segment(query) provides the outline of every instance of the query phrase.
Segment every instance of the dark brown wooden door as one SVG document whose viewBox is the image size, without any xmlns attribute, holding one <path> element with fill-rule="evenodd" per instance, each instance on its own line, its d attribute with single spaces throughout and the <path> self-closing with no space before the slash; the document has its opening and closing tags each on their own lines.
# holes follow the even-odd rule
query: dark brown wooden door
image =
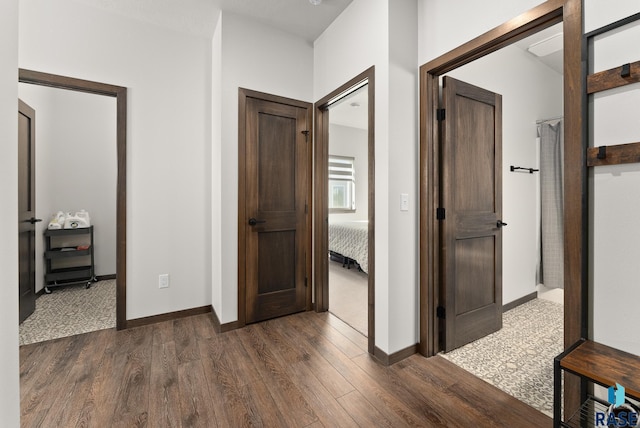
<svg viewBox="0 0 640 428">
<path fill-rule="evenodd" d="M 502 143 L 502 96 L 445 76 L 443 84 L 443 102 L 445 110 L 442 128 L 441 163 L 442 183 L 440 207 L 445 209 L 444 219 L 441 223 L 442 298 L 444 305 L 444 350 L 449 351 L 501 329 L 502 323 Z"/>
<path fill-rule="evenodd" d="M 35 311 L 35 222 L 40 220 L 35 219 L 35 111 L 24 102 L 19 99 L 18 127 L 19 125 L 18 169 L 19 179 L 18 183 L 19 235 L 19 323 L 23 321 Z"/>
<path fill-rule="evenodd" d="M 306 310 L 308 226 L 306 209 L 310 176 L 308 131 L 310 127 L 307 108 L 248 97 L 246 112 L 246 321 L 250 323 Z"/>
</svg>

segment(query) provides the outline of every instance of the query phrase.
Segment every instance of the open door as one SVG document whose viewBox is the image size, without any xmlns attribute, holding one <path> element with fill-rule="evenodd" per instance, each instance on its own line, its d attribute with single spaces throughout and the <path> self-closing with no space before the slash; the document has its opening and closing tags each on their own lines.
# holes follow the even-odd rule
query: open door
<svg viewBox="0 0 640 428">
<path fill-rule="evenodd" d="M 19 255 L 19 322 L 21 323 L 33 313 L 35 308 L 35 223 L 41 220 L 35 218 L 35 110 L 19 99 L 18 126 L 18 172 L 19 176 L 18 187 Z"/>
<path fill-rule="evenodd" d="M 502 326 L 502 241 L 501 228 L 505 225 L 502 221 L 502 112 L 501 95 L 483 89 L 445 76 L 443 82 L 443 97 L 444 111 L 440 112 L 442 132 L 441 151 L 441 182 L 440 205 L 438 216 L 441 221 L 441 304 L 437 314 L 443 319 L 444 350 L 449 351 L 499 330 Z"/>
<path fill-rule="evenodd" d="M 246 173 L 245 180 L 246 184 L 244 222 L 246 240 L 246 322 L 250 323 L 306 310 L 310 305 L 311 298 L 307 266 L 310 254 L 308 199 L 310 180 L 310 105 L 301 106 L 248 97 L 246 103 Z"/>
</svg>

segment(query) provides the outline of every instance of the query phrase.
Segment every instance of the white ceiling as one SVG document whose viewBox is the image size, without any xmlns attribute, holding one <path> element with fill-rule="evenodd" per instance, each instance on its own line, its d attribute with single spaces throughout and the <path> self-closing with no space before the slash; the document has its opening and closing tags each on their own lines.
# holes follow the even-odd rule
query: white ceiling
<svg viewBox="0 0 640 428">
<path fill-rule="evenodd" d="M 211 37 L 214 30 L 217 13 L 221 10 L 244 16 L 301 37 L 310 42 L 314 41 L 353 0 L 323 0 L 320 5 L 314 6 L 307 0 L 78 0 L 85 4 L 135 19 L 183 32 Z"/>
<path fill-rule="evenodd" d="M 367 85 L 366 85 L 336 102 L 329 107 L 329 123 L 334 124 L 367 130 L 368 126 L 368 92 Z"/>
<path fill-rule="evenodd" d="M 555 25 L 530 36 L 514 44 L 517 47 L 528 52 L 527 48 L 532 45 L 539 43 L 541 43 L 555 35 L 563 33 L 563 25 L 561 23 Z M 563 75 L 563 50 L 561 49 L 553 52 L 548 55 L 539 57 L 529 52 L 529 54 L 533 56 L 557 72 Z"/>
<path fill-rule="evenodd" d="M 353 0 L 323 0 L 320 5 L 314 6 L 307 0 L 221 0 L 221 10 L 231 12 L 248 17 L 299 36 L 311 42 L 315 40 Z"/>
</svg>

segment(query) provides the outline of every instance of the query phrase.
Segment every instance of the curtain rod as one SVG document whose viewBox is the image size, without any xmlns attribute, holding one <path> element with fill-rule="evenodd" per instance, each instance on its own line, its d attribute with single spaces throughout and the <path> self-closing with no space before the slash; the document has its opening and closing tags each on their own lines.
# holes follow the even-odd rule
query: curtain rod
<svg viewBox="0 0 640 428">
<path fill-rule="evenodd" d="M 559 116 L 557 117 L 546 119 L 537 120 L 536 123 L 536 124 L 540 124 L 557 120 L 562 120 L 563 118 L 563 116 Z"/>
</svg>

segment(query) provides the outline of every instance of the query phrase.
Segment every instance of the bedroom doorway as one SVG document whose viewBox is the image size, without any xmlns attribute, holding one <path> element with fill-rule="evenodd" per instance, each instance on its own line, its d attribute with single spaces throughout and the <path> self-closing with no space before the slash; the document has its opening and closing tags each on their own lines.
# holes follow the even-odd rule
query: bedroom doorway
<svg viewBox="0 0 640 428">
<path fill-rule="evenodd" d="M 315 267 L 315 294 L 316 310 L 330 312 L 368 338 L 368 349 L 371 354 L 375 350 L 374 327 L 374 222 L 374 131 L 373 127 L 374 85 L 374 71 L 372 67 L 334 91 L 316 103 L 316 155 L 315 172 L 316 176 Z"/>
<path fill-rule="evenodd" d="M 328 211 L 329 270 L 328 274 L 329 302 L 328 311 L 364 335 L 368 335 L 367 315 L 368 275 L 368 217 L 367 196 L 368 192 L 367 109 L 367 85 L 365 84 L 329 106 Z"/>
</svg>

